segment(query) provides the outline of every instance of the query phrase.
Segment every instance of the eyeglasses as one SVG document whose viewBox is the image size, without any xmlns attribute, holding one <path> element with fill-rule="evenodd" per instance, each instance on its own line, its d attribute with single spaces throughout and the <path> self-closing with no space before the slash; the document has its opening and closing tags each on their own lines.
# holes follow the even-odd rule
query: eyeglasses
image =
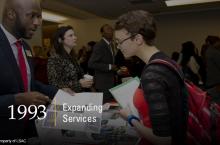
<svg viewBox="0 0 220 145">
<path fill-rule="evenodd" d="M 136 36 L 138 34 L 134 34 L 130 36 L 129 37 L 122 40 L 123 41 L 116 40 L 117 45 L 122 45 L 123 43 L 131 38 Z"/>
</svg>

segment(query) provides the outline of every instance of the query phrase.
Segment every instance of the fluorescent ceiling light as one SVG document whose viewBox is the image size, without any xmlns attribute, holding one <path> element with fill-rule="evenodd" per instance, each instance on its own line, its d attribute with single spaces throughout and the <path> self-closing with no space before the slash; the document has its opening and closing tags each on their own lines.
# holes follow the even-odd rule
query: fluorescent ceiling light
<svg viewBox="0 0 220 145">
<path fill-rule="evenodd" d="M 165 2 L 168 7 L 171 6 L 188 5 L 193 4 L 204 3 L 215 2 L 220 1 L 220 0 L 168 0 L 166 1 Z"/>
<path fill-rule="evenodd" d="M 45 11 L 45 9 L 42 13 L 42 16 L 43 20 L 54 22 L 61 22 L 67 20 L 68 18 L 64 16 L 57 14 L 49 11 Z"/>
</svg>

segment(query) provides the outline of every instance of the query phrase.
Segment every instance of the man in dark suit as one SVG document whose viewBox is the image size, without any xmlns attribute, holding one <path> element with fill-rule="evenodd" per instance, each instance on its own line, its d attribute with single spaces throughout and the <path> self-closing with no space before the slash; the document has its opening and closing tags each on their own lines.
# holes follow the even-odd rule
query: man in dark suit
<svg viewBox="0 0 220 145">
<path fill-rule="evenodd" d="M 19 116 L 18 117 L 16 106 L 23 105 L 27 106 L 32 105 L 44 105 L 49 102 L 49 97 L 53 97 L 57 93 L 57 88 L 43 84 L 34 80 L 33 76 L 33 72 L 31 62 L 31 58 L 32 54 L 28 45 L 23 39 L 31 39 L 34 33 L 41 24 L 41 11 L 40 2 L 37 0 L 7 0 L 4 8 L 2 22 L 0 26 L 0 69 L 1 67 L 0 76 L 0 139 L 10 139 L 21 138 L 19 139 L 27 138 L 30 134 L 30 129 L 33 129 L 33 120 L 29 121 L 26 119 L 18 120 Z M 14 113 L 16 119 L 9 119 L 11 115 L 11 110 L 8 106 L 15 105 Z"/>
<path fill-rule="evenodd" d="M 106 24 L 101 27 L 100 31 L 102 35 L 102 39 L 95 45 L 90 59 L 88 65 L 90 68 L 95 70 L 95 75 L 94 79 L 95 83 L 95 89 L 96 87 L 97 91 L 102 92 L 104 93 L 103 102 L 104 103 L 112 100 L 112 96 L 108 90 L 114 86 L 114 73 L 116 69 L 116 65 L 114 65 L 114 48 L 112 48 L 113 30 L 113 29 L 110 25 Z"/>
</svg>

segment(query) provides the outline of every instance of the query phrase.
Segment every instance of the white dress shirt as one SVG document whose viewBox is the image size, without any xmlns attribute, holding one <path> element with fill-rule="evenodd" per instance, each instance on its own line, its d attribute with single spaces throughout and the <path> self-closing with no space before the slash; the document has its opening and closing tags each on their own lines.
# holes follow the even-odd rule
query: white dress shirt
<svg viewBox="0 0 220 145">
<path fill-rule="evenodd" d="M 2 29 L 6 36 L 9 42 L 13 52 L 15 58 L 17 62 L 19 68 L 18 56 L 18 52 L 17 48 L 15 44 L 15 43 L 20 40 L 18 40 L 9 32 L 6 30 L 2 24 L 0 24 L 1 29 Z M 28 91 L 30 91 L 30 90 L 31 74 L 29 65 L 27 59 L 26 54 L 23 47 L 22 45 L 23 50 L 22 48 L 22 52 L 24 57 L 27 70 L 28 80 Z"/>
<path fill-rule="evenodd" d="M 110 42 L 106 39 L 103 37 L 102 39 L 106 42 L 109 47 L 112 54 L 113 60 L 113 64 L 114 62 L 114 56 L 113 49 L 115 48 L 111 48 L 111 47 L 110 43 L 112 42 Z M 113 69 L 112 68 L 112 64 L 109 64 L 109 70 Z"/>
</svg>

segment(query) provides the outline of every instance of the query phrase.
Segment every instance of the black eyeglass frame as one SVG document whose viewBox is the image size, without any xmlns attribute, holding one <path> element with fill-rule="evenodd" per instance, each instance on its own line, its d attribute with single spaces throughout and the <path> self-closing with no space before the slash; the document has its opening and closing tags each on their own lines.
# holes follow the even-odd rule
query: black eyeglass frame
<svg viewBox="0 0 220 145">
<path fill-rule="evenodd" d="M 136 36 L 137 34 L 138 33 L 132 35 L 127 38 L 126 38 L 119 42 L 120 41 L 116 41 L 117 45 L 121 45 L 126 41 Z"/>
</svg>

